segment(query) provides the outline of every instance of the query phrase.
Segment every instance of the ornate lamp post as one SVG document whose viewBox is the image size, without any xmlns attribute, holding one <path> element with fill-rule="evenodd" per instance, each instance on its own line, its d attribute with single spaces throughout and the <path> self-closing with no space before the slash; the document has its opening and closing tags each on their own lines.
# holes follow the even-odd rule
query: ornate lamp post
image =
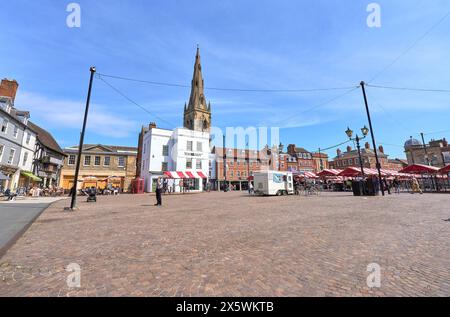
<svg viewBox="0 0 450 317">
<path fill-rule="evenodd" d="M 361 130 L 363 136 L 361 139 L 357 134 L 355 138 L 352 138 L 353 134 L 353 130 L 352 130 L 348 127 L 346 131 L 345 132 L 349 139 L 353 141 L 356 141 L 359 159 L 360 166 L 363 179 L 365 176 L 362 158 L 361 153 L 360 141 L 364 139 L 365 139 L 369 132 L 369 130 L 365 125 Z"/>
</svg>

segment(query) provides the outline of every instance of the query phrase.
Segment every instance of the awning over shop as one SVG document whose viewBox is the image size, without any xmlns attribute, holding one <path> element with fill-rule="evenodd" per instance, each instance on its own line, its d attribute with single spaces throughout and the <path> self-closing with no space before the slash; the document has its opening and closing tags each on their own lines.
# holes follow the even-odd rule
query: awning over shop
<svg viewBox="0 0 450 317">
<path fill-rule="evenodd" d="M 439 172 L 439 168 L 431 166 L 419 164 L 414 164 L 408 166 L 402 170 L 401 169 L 400 173 L 417 174 L 429 173 L 432 174 Z"/>
<path fill-rule="evenodd" d="M 37 176 L 30 172 L 26 171 L 21 171 L 21 175 L 22 175 L 29 178 L 34 181 L 39 182 L 43 181 L 42 180 L 41 178 Z"/>
<path fill-rule="evenodd" d="M 207 179 L 207 177 L 200 171 L 194 172 L 196 171 L 189 171 L 183 172 L 175 171 L 177 172 L 171 171 L 167 171 L 163 173 L 166 178 L 175 179 Z"/>
</svg>

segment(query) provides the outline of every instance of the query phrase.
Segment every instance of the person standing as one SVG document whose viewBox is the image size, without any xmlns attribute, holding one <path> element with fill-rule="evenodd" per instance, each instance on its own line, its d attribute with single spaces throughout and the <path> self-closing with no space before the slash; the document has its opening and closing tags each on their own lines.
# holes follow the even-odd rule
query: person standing
<svg viewBox="0 0 450 317">
<path fill-rule="evenodd" d="M 162 195 L 163 186 L 161 178 L 158 178 L 156 184 L 156 196 L 157 204 L 156 202 L 155 206 L 162 206 Z"/>
</svg>

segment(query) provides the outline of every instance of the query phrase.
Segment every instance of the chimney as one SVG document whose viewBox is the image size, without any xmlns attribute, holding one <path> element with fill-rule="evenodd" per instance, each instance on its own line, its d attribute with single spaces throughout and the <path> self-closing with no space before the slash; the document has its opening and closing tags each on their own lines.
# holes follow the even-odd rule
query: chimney
<svg viewBox="0 0 450 317">
<path fill-rule="evenodd" d="M 337 149 L 337 156 L 340 156 L 341 154 L 341 150 L 339 149 Z"/>
<path fill-rule="evenodd" d="M 155 122 L 151 122 L 149 125 L 149 129 L 151 130 L 152 129 L 156 129 L 157 127 L 156 123 Z"/>
<path fill-rule="evenodd" d="M 383 153 L 384 155 L 384 148 L 381 144 L 379 147 L 379 152 Z"/>
<path fill-rule="evenodd" d="M 347 146 L 347 152 L 351 152 L 352 150 L 351 146 Z"/>
<path fill-rule="evenodd" d="M 369 150 L 370 149 L 370 145 L 369 142 L 366 142 L 365 145 L 365 149 Z"/>
<path fill-rule="evenodd" d="M 1 79 L 0 90 L 0 96 L 4 96 L 12 98 L 13 103 L 14 103 L 19 84 L 18 84 L 16 80 Z"/>
<path fill-rule="evenodd" d="M 287 150 L 290 155 L 294 155 L 295 153 L 295 149 L 296 145 L 294 144 L 290 144 L 289 143 L 288 148 Z"/>
</svg>

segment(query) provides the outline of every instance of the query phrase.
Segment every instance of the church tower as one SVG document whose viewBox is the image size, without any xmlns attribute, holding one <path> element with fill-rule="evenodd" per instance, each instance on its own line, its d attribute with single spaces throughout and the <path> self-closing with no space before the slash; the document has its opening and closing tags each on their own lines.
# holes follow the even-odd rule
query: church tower
<svg viewBox="0 0 450 317">
<path fill-rule="evenodd" d="M 206 99 L 204 93 L 204 81 L 202 75 L 202 71 L 201 67 L 199 47 L 197 47 L 197 51 L 192 82 L 191 85 L 191 92 L 189 102 L 189 104 L 185 104 L 184 111 L 184 127 L 191 130 L 206 132 L 210 132 L 211 124 L 211 106 L 209 102 L 207 105 Z"/>
</svg>

